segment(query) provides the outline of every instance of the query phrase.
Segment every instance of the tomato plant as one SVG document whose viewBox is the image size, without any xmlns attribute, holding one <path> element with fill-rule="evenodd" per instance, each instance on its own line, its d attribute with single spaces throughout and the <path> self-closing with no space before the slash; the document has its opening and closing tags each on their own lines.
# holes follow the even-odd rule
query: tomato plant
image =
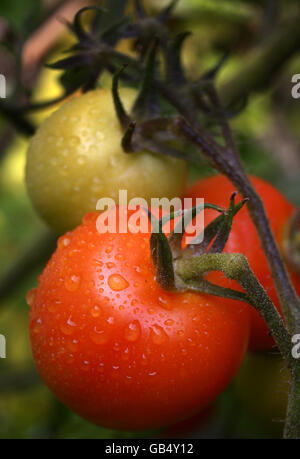
<svg viewBox="0 0 300 459">
<path fill-rule="evenodd" d="M 121 146 L 123 133 L 115 113 L 111 91 L 107 88 L 92 91 L 68 101 L 56 111 L 42 124 L 32 139 L 29 148 L 26 169 L 26 181 L 29 194 L 37 211 L 49 224 L 61 232 L 71 229 L 79 224 L 87 212 L 96 210 L 96 202 L 103 197 L 112 198 L 118 203 L 119 190 L 127 189 L 128 200 L 137 196 L 144 198 L 150 203 L 152 197 L 180 197 L 183 193 L 186 181 L 186 166 L 184 161 L 172 158 L 159 156 L 145 151 L 132 154 L 124 153 Z M 120 95 L 127 110 L 133 102 L 137 94 L 133 89 L 121 88 Z"/>
<path fill-rule="evenodd" d="M 211 403 L 230 381 L 238 368 L 247 346 L 250 325 L 248 307 L 243 303 L 234 304 L 229 300 L 192 292 L 164 291 L 156 281 L 156 271 L 151 257 L 149 244 L 150 232 L 133 234 L 130 230 L 130 217 L 133 213 L 128 211 L 128 233 L 100 234 L 96 228 L 97 213 L 88 214 L 80 226 L 59 239 L 57 249 L 40 277 L 38 288 L 27 295 L 30 308 L 30 335 L 34 359 L 42 379 L 60 400 L 81 416 L 95 423 L 114 428 L 131 429 L 156 428 L 168 425 L 193 415 Z"/>
<path fill-rule="evenodd" d="M 238 217 L 233 222 L 232 229 L 224 251 L 240 253 L 244 254 L 247 258 L 252 269 L 274 303 L 280 311 L 279 303 L 274 284 L 268 264 L 253 223 L 245 206 L 239 213 Z M 289 218 L 293 213 L 295 209 L 293 205 L 275 188 L 270 184 L 261 179 L 256 177 L 252 177 L 251 181 L 260 197 L 262 198 L 269 221 L 278 245 L 282 249 L 285 226 Z M 186 196 L 191 198 L 202 197 L 207 201 L 221 206 L 225 205 L 228 198 L 234 190 L 234 187 L 228 179 L 222 175 L 216 175 L 203 180 L 199 181 L 187 191 Z M 274 342 L 268 331 L 267 327 L 257 311 L 251 307 L 252 327 L 250 341 L 250 346 L 251 350 L 267 349 L 274 346 Z M 296 289 L 300 293 L 300 275 L 291 269 L 290 274 Z M 213 219 L 215 215 L 212 210 L 205 210 L 205 224 Z M 217 276 L 214 273 L 209 277 L 218 277 L 219 283 L 228 284 L 228 281 L 219 275 Z M 238 288 L 237 283 L 233 288 Z"/>
</svg>

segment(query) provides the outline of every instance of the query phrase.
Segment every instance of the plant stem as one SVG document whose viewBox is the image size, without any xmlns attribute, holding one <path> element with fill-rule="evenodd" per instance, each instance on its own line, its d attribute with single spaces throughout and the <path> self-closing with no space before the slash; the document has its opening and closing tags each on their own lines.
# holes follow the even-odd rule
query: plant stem
<svg viewBox="0 0 300 459">
<path fill-rule="evenodd" d="M 265 321 L 273 336 L 282 354 L 287 361 L 290 368 L 294 368 L 295 360 L 291 354 L 291 339 L 277 310 L 254 274 L 245 256 L 241 254 L 223 253 L 212 253 L 186 259 L 182 258 L 175 261 L 175 270 L 177 275 L 184 281 L 195 280 L 201 275 L 210 271 L 222 271 L 227 278 L 236 280 L 242 287 L 245 291 L 253 307 L 258 310 Z"/>
<path fill-rule="evenodd" d="M 174 130 L 198 147 L 210 160 L 217 169 L 228 177 L 244 198 L 249 198 L 247 205 L 258 233 L 270 267 L 286 322 L 290 333 L 295 333 L 300 330 L 300 303 L 289 277 L 288 273 L 281 256 L 267 217 L 265 212 L 264 205 L 254 189 L 239 159 L 236 151 L 233 152 L 225 149 L 214 141 L 207 133 L 199 133 L 184 120 L 180 119 L 175 122 Z"/>
</svg>

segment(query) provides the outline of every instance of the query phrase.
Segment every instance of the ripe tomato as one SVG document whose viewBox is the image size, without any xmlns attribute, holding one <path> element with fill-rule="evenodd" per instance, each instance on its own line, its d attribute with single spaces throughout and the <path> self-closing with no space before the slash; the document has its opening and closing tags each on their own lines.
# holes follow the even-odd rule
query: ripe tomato
<svg viewBox="0 0 300 459">
<path fill-rule="evenodd" d="M 193 415 L 211 403 L 230 381 L 238 368 L 247 346 L 250 323 L 248 306 L 241 302 L 235 304 L 231 301 L 206 295 L 187 292 L 165 292 L 157 283 L 149 246 L 150 233 L 131 233 L 99 234 L 96 228 L 97 212 L 85 216 L 83 224 L 59 239 L 57 249 L 39 279 L 39 287 L 27 295 L 30 307 L 30 333 L 33 355 L 38 371 L 46 384 L 60 400 L 77 413 L 94 423 L 113 428 L 128 429 L 157 428 L 171 424 Z"/>
<path fill-rule="evenodd" d="M 114 109 L 111 90 L 107 88 L 90 91 L 67 102 L 51 115 L 40 127 L 32 139 L 29 148 L 26 169 L 26 181 L 29 194 L 37 211 L 49 224 L 61 232 L 71 229 L 79 224 L 87 212 L 96 210 L 96 202 L 103 197 L 113 198 L 118 202 L 119 189 L 127 190 L 128 200 L 137 196 L 146 199 L 150 205 L 150 198 L 172 197 L 181 197 L 186 183 L 186 165 L 184 161 L 145 152 L 130 154 L 124 153 L 121 146 L 122 131 Z M 134 89 L 124 88 L 119 93 L 128 111 L 136 96 Z"/>
<path fill-rule="evenodd" d="M 254 226 L 250 217 L 248 210 L 245 206 L 238 214 L 233 221 L 232 230 L 225 248 L 225 252 L 230 252 L 243 253 L 247 258 L 252 269 L 278 309 L 280 310 L 279 302 L 269 267 Z M 264 203 L 266 212 L 272 229 L 278 245 L 282 250 L 282 241 L 286 222 L 295 210 L 294 206 L 277 190 L 270 184 L 256 177 L 251 177 L 251 181 Z M 228 200 L 231 194 L 235 189 L 229 180 L 223 175 L 216 175 L 200 181 L 191 187 L 186 193 L 186 197 L 202 197 L 207 201 L 225 207 L 228 205 Z M 274 339 L 269 335 L 267 327 L 257 311 L 251 307 L 252 327 L 250 341 L 250 349 L 255 350 L 269 349 L 274 346 Z M 300 294 L 300 275 L 295 273 L 290 269 L 290 274 L 295 287 Z M 218 275 L 211 273 L 211 279 L 216 278 L 225 285 L 231 284 L 231 288 L 240 288 L 235 282 L 230 282 Z M 214 211 L 208 210 L 205 213 L 205 224 L 209 223 L 215 216 Z"/>
</svg>

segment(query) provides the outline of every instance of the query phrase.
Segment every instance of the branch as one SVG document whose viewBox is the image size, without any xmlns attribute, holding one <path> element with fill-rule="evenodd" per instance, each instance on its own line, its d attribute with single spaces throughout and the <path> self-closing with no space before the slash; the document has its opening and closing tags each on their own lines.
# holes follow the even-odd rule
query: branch
<svg viewBox="0 0 300 459">
<path fill-rule="evenodd" d="M 265 321 L 273 336 L 283 356 L 284 356 L 292 369 L 295 365 L 295 361 L 291 354 L 291 339 L 277 310 L 251 269 L 245 256 L 241 254 L 223 253 L 215 253 L 211 254 L 206 254 L 188 259 L 180 258 L 175 263 L 175 273 L 185 281 L 196 279 L 203 274 L 212 271 L 222 271 L 227 278 L 237 281 L 245 291 L 252 306 L 258 311 Z"/>
</svg>

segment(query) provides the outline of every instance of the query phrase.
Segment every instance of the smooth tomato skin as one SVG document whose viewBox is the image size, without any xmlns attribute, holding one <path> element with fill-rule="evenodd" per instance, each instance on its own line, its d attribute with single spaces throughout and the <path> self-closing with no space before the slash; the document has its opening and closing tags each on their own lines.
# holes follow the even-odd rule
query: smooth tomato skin
<svg viewBox="0 0 300 459">
<path fill-rule="evenodd" d="M 150 234 L 98 234 L 96 227 L 97 212 L 85 217 L 83 224 L 59 239 L 57 249 L 39 279 L 38 288 L 27 295 L 30 307 L 30 334 L 33 356 L 38 370 L 45 383 L 61 401 L 81 416 L 96 424 L 119 429 L 132 429 L 159 428 L 192 416 L 212 402 L 231 380 L 239 366 L 248 345 L 250 323 L 248 307 L 241 302 L 234 304 L 228 300 L 200 294 L 167 292 L 162 290 L 155 280 L 155 271 L 150 255 L 149 242 Z"/>
<path fill-rule="evenodd" d="M 186 187 L 187 167 L 184 161 L 169 157 L 159 156 L 145 151 L 129 154 L 124 153 L 121 146 L 121 140 L 124 133 L 116 116 L 110 87 L 90 91 L 86 94 L 74 97 L 63 105 L 44 121 L 31 140 L 28 150 L 26 168 L 26 183 L 29 195 L 36 210 L 47 223 L 62 233 L 72 229 L 80 224 L 85 213 L 96 211 L 97 201 L 101 198 L 113 198 L 118 205 L 119 190 L 127 190 L 128 201 L 135 197 L 144 198 L 151 206 L 151 198 L 168 198 L 181 197 Z M 120 88 L 120 95 L 125 108 L 129 110 L 137 95 L 135 90 L 128 88 Z"/>
<path fill-rule="evenodd" d="M 243 253 L 247 258 L 252 269 L 265 289 L 279 311 L 280 307 L 276 291 L 269 267 L 254 225 L 249 214 L 248 210 L 245 205 L 234 219 L 230 235 L 224 251 L 235 253 Z M 286 223 L 296 209 L 275 187 L 260 178 L 252 176 L 251 181 L 263 201 L 268 218 L 276 240 L 282 252 L 282 242 Z M 195 198 L 200 197 L 204 198 L 206 202 L 216 204 L 225 208 L 228 206 L 230 195 L 236 190 L 229 180 L 224 175 L 216 175 L 199 181 L 187 190 L 185 197 Z M 254 308 L 250 307 L 252 323 L 249 346 L 250 350 L 266 350 L 272 348 L 275 344 L 273 339 L 269 334 L 268 329 L 260 315 Z M 233 288 L 240 288 L 237 283 L 227 280 L 219 273 L 211 273 L 210 279 L 214 279 L 226 286 Z M 289 269 L 289 273 L 296 290 L 300 295 L 300 275 Z M 205 225 L 215 218 L 216 214 L 213 210 L 205 210 Z"/>
</svg>

